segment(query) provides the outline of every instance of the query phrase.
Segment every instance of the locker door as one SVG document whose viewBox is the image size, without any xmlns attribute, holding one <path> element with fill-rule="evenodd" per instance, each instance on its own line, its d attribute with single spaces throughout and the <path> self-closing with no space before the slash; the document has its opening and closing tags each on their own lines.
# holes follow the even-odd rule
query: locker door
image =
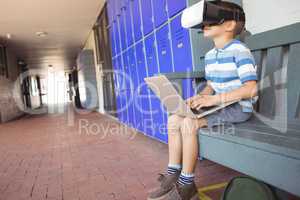
<svg viewBox="0 0 300 200">
<path fill-rule="evenodd" d="M 187 4 L 186 5 L 186 0 L 167 0 L 168 10 L 169 17 L 171 17 L 175 15 L 181 11 L 186 8 Z"/>
<path fill-rule="evenodd" d="M 142 37 L 141 22 L 140 7 L 139 0 L 131 0 L 132 11 L 133 21 L 134 38 L 135 41 L 137 41 L 141 39 Z"/>
<path fill-rule="evenodd" d="M 154 23 L 155 27 L 159 27 L 161 25 L 165 22 L 166 22 L 168 18 L 167 13 L 167 0 L 152 0 L 153 4 L 154 18 Z"/>
<path fill-rule="evenodd" d="M 152 31 L 153 31 L 153 19 L 152 8 L 151 1 L 149 0 L 141 0 L 142 12 L 143 29 L 144 36 L 145 35 L 146 35 Z"/>
<path fill-rule="evenodd" d="M 107 3 L 108 20 L 109 25 L 113 25 L 112 24 L 114 20 L 114 4 L 113 6 L 114 1 L 112 0 L 108 0 Z"/>
<path fill-rule="evenodd" d="M 193 70 L 192 61 L 191 45 L 190 40 L 189 31 L 188 29 L 184 29 L 181 25 L 181 16 L 177 16 L 171 23 L 171 33 L 172 43 L 173 57 L 175 72 L 182 72 L 191 71 Z"/>
<path fill-rule="evenodd" d="M 133 106 L 132 101 L 133 96 L 131 92 L 131 81 L 129 68 L 128 53 L 126 50 L 123 55 L 123 67 L 124 65 L 123 73 L 121 74 L 123 78 L 125 90 L 124 94 L 126 97 L 126 99 L 123 105 L 123 108 L 127 110 L 127 116 L 126 125 L 127 123 L 130 127 L 133 124 L 134 120 Z"/>
<path fill-rule="evenodd" d="M 121 89 L 122 107 L 123 121 L 126 125 L 128 122 L 129 116 L 127 104 L 127 95 L 126 78 L 124 74 L 127 72 L 125 72 L 128 65 L 128 60 L 126 58 L 127 54 L 126 56 L 123 52 L 122 57 L 120 57 L 120 62 L 122 62 L 122 66 L 120 71 L 119 74 L 121 81 Z"/>
<path fill-rule="evenodd" d="M 151 135 L 155 137 L 157 139 L 164 142 L 167 142 L 167 135 L 166 130 L 160 128 L 166 126 L 167 116 L 167 114 L 163 108 L 161 103 L 158 97 L 149 89 L 150 100 L 151 104 L 152 120 L 152 127 L 153 127 Z M 154 34 L 149 35 L 145 40 L 145 46 L 146 60 L 148 72 L 148 77 L 151 77 L 159 73 L 159 69 L 157 59 L 156 50 L 156 46 Z"/>
<path fill-rule="evenodd" d="M 116 54 L 119 54 L 121 50 L 120 44 L 120 40 L 119 29 L 118 22 L 116 20 L 113 22 L 114 30 L 115 44 L 116 48 L 115 46 L 116 50 Z"/>
<path fill-rule="evenodd" d="M 122 50 L 126 49 L 127 45 L 126 37 L 125 22 L 125 18 L 123 14 L 124 12 L 125 14 L 124 9 L 123 7 L 121 11 L 122 13 L 122 14 L 118 16 L 118 20 L 120 29 L 120 36 L 121 48 Z"/>
<path fill-rule="evenodd" d="M 156 32 L 157 43 L 158 57 L 160 69 L 161 74 L 162 73 L 166 73 L 173 72 L 172 61 L 171 55 L 171 51 L 169 35 L 169 28 L 168 24 L 164 26 Z"/>
<path fill-rule="evenodd" d="M 173 60 L 175 72 L 182 72 L 193 71 L 192 55 L 191 48 L 191 44 L 190 39 L 189 30 L 182 28 L 181 23 L 181 15 L 180 15 L 173 20 L 172 19 L 171 26 L 172 50 L 173 50 Z M 192 80 L 184 80 L 183 83 L 183 94 L 184 98 L 190 97 L 193 93 Z"/>
<path fill-rule="evenodd" d="M 117 109 L 116 107 L 117 115 L 119 120 L 122 121 L 122 113 L 121 115 L 120 111 L 122 107 L 122 104 L 120 96 L 120 84 L 119 79 L 117 75 L 117 73 L 114 73 L 114 83 L 115 91 L 116 101 L 116 105 Z M 114 58 L 112 61 L 113 68 L 115 72 L 119 71 L 118 70 L 118 65 L 119 67 L 118 60 L 117 58 Z"/>
<path fill-rule="evenodd" d="M 111 52 L 113 54 L 111 54 L 113 58 L 116 54 L 116 47 L 115 43 L 114 30 L 114 26 L 111 26 L 109 29 L 110 38 L 111 48 Z"/>
<path fill-rule="evenodd" d="M 121 14 L 121 10 L 122 4 L 121 5 L 120 0 L 114 0 L 114 4 L 115 14 L 117 16 Z"/>
<path fill-rule="evenodd" d="M 133 30 L 132 19 L 132 15 L 130 7 L 129 2 L 128 3 L 124 8 L 125 15 L 126 21 L 125 19 L 126 23 L 126 27 L 127 35 L 126 33 L 127 39 L 127 41 L 128 47 L 132 45 L 133 43 Z"/>
<path fill-rule="evenodd" d="M 151 130 L 152 128 L 152 121 L 150 105 L 149 98 L 149 93 L 148 88 L 144 80 L 145 77 L 147 77 L 147 72 L 145 63 L 144 46 L 143 42 L 139 42 L 136 46 L 137 69 L 138 74 L 139 82 L 137 97 L 140 101 L 139 109 L 138 109 L 140 113 L 142 121 L 140 121 L 140 130 L 145 133 L 149 135 L 153 132 Z"/>
<path fill-rule="evenodd" d="M 134 97 L 132 103 L 132 107 L 134 118 L 133 120 L 132 118 L 132 126 L 135 128 L 137 128 L 137 122 L 141 121 L 139 113 L 137 111 L 135 103 L 137 101 L 135 97 L 136 93 L 136 89 L 138 84 L 138 80 L 136 68 L 135 50 L 135 48 L 133 47 L 128 50 L 128 58 L 129 68 L 128 72 L 130 76 L 132 84 L 129 93 L 130 91 L 130 95 Z"/>
</svg>

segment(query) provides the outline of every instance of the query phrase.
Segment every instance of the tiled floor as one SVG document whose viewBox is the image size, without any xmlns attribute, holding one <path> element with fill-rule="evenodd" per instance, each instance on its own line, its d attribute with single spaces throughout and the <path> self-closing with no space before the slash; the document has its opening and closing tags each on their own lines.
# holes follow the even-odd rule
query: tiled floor
<svg viewBox="0 0 300 200">
<path fill-rule="evenodd" d="M 40 200 L 44 199 L 55 200 L 142 200 L 146 199 L 148 191 L 157 185 L 156 178 L 157 173 L 164 171 L 167 163 L 167 145 L 158 142 L 126 128 L 110 118 L 96 113 L 92 113 L 85 115 L 76 115 L 74 119 L 64 114 L 26 117 L 16 121 L 0 125 L 0 200 L 26 200 L 33 199 Z M 196 172 L 196 181 L 199 188 L 225 182 L 239 173 L 208 161 L 203 161 L 198 164 Z M 218 189 L 205 193 L 214 200 L 219 199 L 223 189 Z"/>
</svg>

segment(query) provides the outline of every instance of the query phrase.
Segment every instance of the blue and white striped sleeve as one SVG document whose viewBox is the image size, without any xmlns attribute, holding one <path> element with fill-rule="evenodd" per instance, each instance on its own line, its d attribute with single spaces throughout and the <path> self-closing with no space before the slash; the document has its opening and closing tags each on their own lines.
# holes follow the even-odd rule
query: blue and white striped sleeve
<svg viewBox="0 0 300 200">
<path fill-rule="evenodd" d="M 205 77 L 206 81 L 209 81 L 208 71 L 207 67 L 208 69 L 207 65 L 207 61 L 206 63 L 207 59 L 207 57 L 206 55 L 204 61 L 205 59 L 205 69 L 204 67 L 205 71 Z"/>
<path fill-rule="evenodd" d="M 257 81 L 258 79 L 257 74 L 255 61 L 249 49 L 244 49 L 239 51 L 235 59 L 238 73 L 240 79 L 243 84 L 248 81 Z"/>
</svg>

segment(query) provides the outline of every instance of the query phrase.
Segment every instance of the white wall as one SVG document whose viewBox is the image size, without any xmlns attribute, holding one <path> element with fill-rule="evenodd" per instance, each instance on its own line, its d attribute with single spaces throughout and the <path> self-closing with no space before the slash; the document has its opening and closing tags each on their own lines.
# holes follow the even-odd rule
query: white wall
<svg viewBox="0 0 300 200">
<path fill-rule="evenodd" d="M 96 46 L 95 39 L 93 31 L 92 30 L 87 40 L 83 49 L 85 49 L 83 50 L 89 49 L 93 50 L 94 54 L 94 59 L 96 74 L 97 83 L 98 95 L 99 100 L 98 101 L 98 107 L 99 107 L 98 111 L 101 113 L 105 113 L 104 104 L 104 98 L 103 83 L 102 72 L 99 70 L 103 67 L 97 64 L 96 50 Z"/>
<path fill-rule="evenodd" d="M 262 32 L 278 28 L 284 26 L 300 22 L 300 0 L 243 0 L 243 6 L 246 13 L 247 21 L 246 26 L 247 30 L 253 34 Z"/>
</svg>

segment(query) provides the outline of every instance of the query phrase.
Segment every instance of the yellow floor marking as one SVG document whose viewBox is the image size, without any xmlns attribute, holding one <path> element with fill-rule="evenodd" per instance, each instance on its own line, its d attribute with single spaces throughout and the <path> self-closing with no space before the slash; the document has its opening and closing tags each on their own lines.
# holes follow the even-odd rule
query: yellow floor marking
<svg viewBox="0 0 300 200">
<path fill-rule="evenodd" d="M 199 198 L 202 200 L 213 200 L 210 197 L 205 194 L 205 192 L 211 191 L 213 190 L 220 189 L 226 187 L 228 183 L 226 182 L 224 183 L 223 183 L 212 185 L 206 187 L 200 188 L 198 190 Z"/>
<path fill-rule="evenodd" d="M 202 192 L 198 192 L 198 195 L 201 200 L 212 200 L 212 199 Z"/>
</svg>

